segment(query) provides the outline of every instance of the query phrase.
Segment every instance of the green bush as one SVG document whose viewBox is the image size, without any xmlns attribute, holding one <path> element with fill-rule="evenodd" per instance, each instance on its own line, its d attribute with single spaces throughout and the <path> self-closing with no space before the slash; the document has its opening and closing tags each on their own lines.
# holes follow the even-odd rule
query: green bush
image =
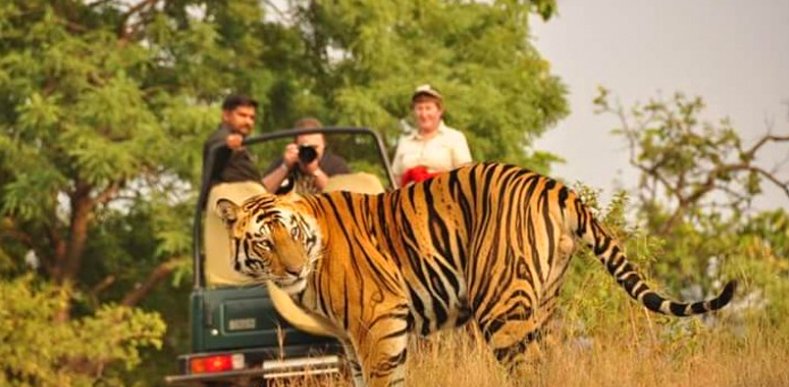
<svg viewBox="0 0 789 387">
<path fill-rule="evenodd" d="M 165 325 L 157 313 L 150 313 L 137 309 L 105 304 L 93 315 L 58 322 L 58 314 L 71 299 L 66 287 L 58 287 L 35 280 L 33 276 L 28 275 L 6 282 L 0 282 L 0 340 L 3 344 L 0 348 L 0 385 L 24 386 L 59 385 L 80 386 L 101 384 L 118 385 L 120 381 L 108 376 L 110 370 L 117 369 L 121 372 L 131 369 L 140 363 L 140 349 L 146 347 L 161 348 Z"/>
</svg>

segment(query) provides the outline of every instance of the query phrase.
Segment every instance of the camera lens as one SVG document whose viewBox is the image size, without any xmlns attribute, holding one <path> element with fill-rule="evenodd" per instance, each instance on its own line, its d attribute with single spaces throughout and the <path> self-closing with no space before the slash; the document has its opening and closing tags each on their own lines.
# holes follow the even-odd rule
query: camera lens
<svg viewBox="0 0 789 387">
<path fill-rule="evenodd" d="M 299 161 L 304 164 L 308 164 L 312 162 L 316 159 L 318 155 L 315 146 L 309 145 L 300 145 L 298 155 Z"/>
</svg>

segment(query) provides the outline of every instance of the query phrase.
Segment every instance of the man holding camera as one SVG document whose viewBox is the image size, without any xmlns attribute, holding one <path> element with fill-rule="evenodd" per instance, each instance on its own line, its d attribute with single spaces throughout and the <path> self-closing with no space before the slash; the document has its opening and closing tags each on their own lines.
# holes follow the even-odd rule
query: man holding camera
<svg viewBox="0 0 789 387">
<path fill-rule="evenodd" d="M 272 164 L 263 179 L 263 183 L 268 191 L 278 194 L 284 194 L 292 190 L 301 195 L 319 193 L 326 187 L 329 177 L 338 174 L 351 173 L 344 159 L 330 152 L 326 148 L 325 137 L 320 133 L 298 135 L 294 142 L 286 146 L 281 159 Z M 297 121 L 294 127 L 298 129 L 307 128 L 319 128 L 323 127 L 321 122 L 313 118 L 304 118 Z"/>
</svg>

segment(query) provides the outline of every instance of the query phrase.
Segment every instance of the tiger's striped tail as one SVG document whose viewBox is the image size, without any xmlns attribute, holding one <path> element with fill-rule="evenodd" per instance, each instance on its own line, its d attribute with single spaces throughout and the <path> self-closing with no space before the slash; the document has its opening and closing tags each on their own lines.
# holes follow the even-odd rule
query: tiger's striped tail
<svg viewBox="0 0 789 387">
<path fill-rule="evenodd" d="M 669 315 L 680 316 L 687 316 L 701 314 L 720 309 L 731 301 L 736 288 L 736 281 L 731 281 L 726 284 L 722 292 L 715 298 L 703 301 L 688 303 L 683 303 L 670 300 L 660 295 L 649 287 L 634 265 L 628 261 L 617 241 L 604 229 L 594 217 L 589 209 L 577 197 L 569 203 L 572 210 L 565 215 L 573 219 L 569 219 L 572 231 L 589 246 L 621 287 L 633 298 L 653 312 Z"/>
</svg>

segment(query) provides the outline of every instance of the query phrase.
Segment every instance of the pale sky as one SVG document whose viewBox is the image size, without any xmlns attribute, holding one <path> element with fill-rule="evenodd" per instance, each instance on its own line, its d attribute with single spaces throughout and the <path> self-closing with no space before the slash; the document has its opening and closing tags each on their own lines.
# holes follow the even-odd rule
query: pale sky
<svg viewBox="0 0 789 387">
<path fill-rule="evenodd" d="M 707 104 L 702 120 L 713 122 L 728 116 L 747 145 L 765 133 L 771 121 L 776 134 L 789 135 L 789 0 L 660 0 L 559 0 L 559 15 L 546 23 L 535 17 L 531 22 L 533 43 L 568 87 L 571 114 L 535 143 L 535 148 L 563 156 L 567 163 L 553 167 L 553 174 L 570 183 L 579 181 L 603 191 L 602 202 L 606 205 L 615 187 L 635 187 L 637 173 L 628 163 L 625 140 L 609 133 L 618 123 L 615 117 L 594 115 L 592 102 L 599 84 L 611 90 L 626 108 L 659 95 L 670 97 L 677 90 L 689 96 L 701 96 Z M 757 163 L 770 170 L 783 160 L 780 171 L 782 179 L 789 180 L 789 143 L 769 147 Z M 755 203 L 760 208 L 789 208 L 789 197 L 771 187 L 767 195 Z"/>
</svg>

